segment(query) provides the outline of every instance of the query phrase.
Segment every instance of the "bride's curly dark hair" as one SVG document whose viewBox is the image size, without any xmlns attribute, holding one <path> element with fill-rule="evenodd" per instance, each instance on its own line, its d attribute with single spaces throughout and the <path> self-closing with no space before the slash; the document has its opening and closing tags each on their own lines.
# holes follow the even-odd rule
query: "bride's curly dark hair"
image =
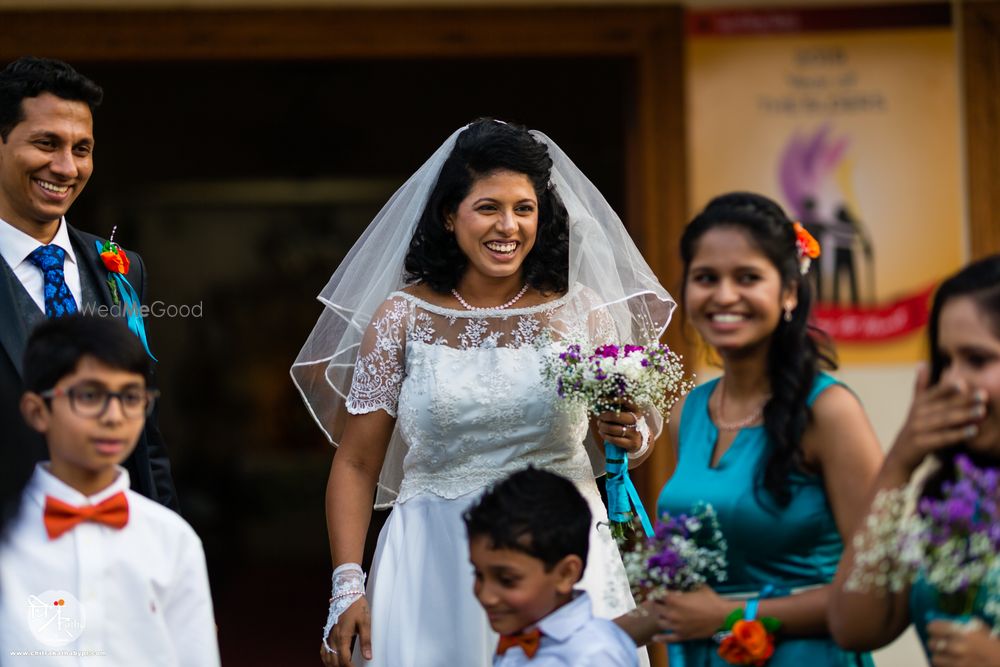
<svg viewBox="0 0 1000 667">
<path fill-rule="evenodd" d="M 457 138 L 454 148 L 442 166 L 440 174 L 414 232 L 404 264 L 408 283 L 423 282 L 439 293 L 447 293 L 456 286 L 468 264 L 468 259 L 459 247 L 454 235 L 445 228 L 447 215 L 454 213 L 477 179 L 499 171 L 508 171 L 525 175 L 532 183 L 538 202 L 538 224 L 534 246 L 524 260 L 523 271 L 527 284 L 542 292 L 565 293 L 568 285 L 569 232 L 567 211 L 550 180 L 552 161 L 545 144 L 536 139 L 524 127 L 487 118 L 472 122 Z"/>
</svg>

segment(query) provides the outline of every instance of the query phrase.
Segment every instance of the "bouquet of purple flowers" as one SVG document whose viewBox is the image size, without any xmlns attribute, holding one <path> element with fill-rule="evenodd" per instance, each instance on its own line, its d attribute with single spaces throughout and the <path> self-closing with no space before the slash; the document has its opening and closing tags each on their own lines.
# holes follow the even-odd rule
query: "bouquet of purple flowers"
<svg viewBox="0 0 1000 667">
<path fill-rule="evenodd" d="M 617 402 L 622 399 L 628 399 L 638 404 L 654 407 L 663 415 L 668 415 L 673 404 L 693 387 L 693 383 L 685 378 L 681 358 L 665 344 L 650 346 L 626 345 L 602 345 L 589 354 L 584 353 L 579 345 L 572 344 L 559 354 L 557 362 L 551 365 L 550 374 L 555 377 L 559 396 L 572 404 L 585 405 L 591 413 L 597 415 L 604 411 L 617 409 Z"/>
<path fill-rule="evenodd" d="M 576 409 L 581 406 L 594 415 L 619 409 L 621 400 L 629 400 L 639 405 L 652 407 L 666 418 L 673 404 L 693 387 L 693 382 L 685 378 L 680 357 L 665 345 L 659 344 L 649 346 L 629 345 L 619 346 L 610 344 L 597 347 L 592 353 L 584 353 L 579 344 L 570 344 L 555 358 L 551 360 L 545 372 L 555 380 L 558 393 L 566 409 Z M 630 526 L 633 518 L 638 516 L 648 537 L 653 532 L 636 490 L 629 477 L 627 452 L 605 441 L 606 472 L 609 518 L 612 535 L 621 543 L 626 537 L 626 527 Z"/>
<path fill-rule="evenodd" d="M 633 549 L 623 554 L 623 560 L 636 602 L 663 596 L 667 591 L 691 591 L 707 583 L 723 582 L 726 578 L 726 541 L 720 529 L 716 514 L 711 504 L 698 502 L 689 514 L 665 515 L 658 521 L 652 536 L 637 542 Z"/>
<path fill-rule="evenodd" d="M 957 474 L 955 481 L 943 484 L 941 499 L 925 497 L 919 501 L 916 514 L 905 525 L 901 553 L 902 573 L 912 579 L 918 572 L 939 593 L 939 604 L 942 611 L 958 616 L 971 614 L 980 592 L 991 578 L 991 572 L 1000 566 L 1000 493 L 998 489 L 1000 473 L 995 469 L 978 469 L 964 454 L 955 458 Z"/>
<path fill-rule="evenodd" d="M 956 479 L 941 486 L 941 498 L 925 496 L 917 500 L 915 513 L 905 509 L 913 504 L 907 488 L 880 492 L 873 503 L 873 513 L 867 518 L 865 530 L 855 538 L 855 564 L 846 585 L 847 590 L 867 591 L 874 587 L 899 592 L 907 585 L 922 580 L 937 591 L 939 610 L 954 617 L 970 617 L 978 602 L 982 602 L 986 613 L 995 620 L 993 633 L 1000 633 L 1000 476 L 998 469 L 979 469 L 963 454 L 955 458 Z"/>
</svg>

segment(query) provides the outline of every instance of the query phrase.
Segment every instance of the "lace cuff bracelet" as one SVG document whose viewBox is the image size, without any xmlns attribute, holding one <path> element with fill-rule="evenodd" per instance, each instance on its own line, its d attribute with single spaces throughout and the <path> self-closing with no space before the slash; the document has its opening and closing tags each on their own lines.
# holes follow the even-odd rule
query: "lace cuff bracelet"
<svg viewBox="0 0 1000 667">
<path fill-rule="evenodd" d="M 632 454 L 632 458 L 641 458 L 648 450 L 652 443 L 652 435 L 651 430 L 645 417 L 643 416 L 637 418 L 636 425 L 636 429 L 642 438 L 642 444 L 638 450 Z"/>
<path fill-rule="evenodd" d="M 328 639 L 330 632 L 340 617 L 352 604 L 365 595 L 365 586 L 366 576 L 359 564 L 355 563 L 345 563 L 334 569 L 332 576 L 332 592 L 327 620 L 323 632 L 323 644 L 326 651 L 330 653 L 337 653 L 328 645 Z"/>
</svg>

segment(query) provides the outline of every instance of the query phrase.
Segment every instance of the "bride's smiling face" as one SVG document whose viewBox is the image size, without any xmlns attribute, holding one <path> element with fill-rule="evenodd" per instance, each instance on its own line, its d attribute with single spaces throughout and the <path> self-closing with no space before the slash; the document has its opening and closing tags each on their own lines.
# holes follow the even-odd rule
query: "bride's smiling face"
<svg viewBox="0 0 1000 667">
<path fill-rule="evenodd" d="M 475 180 L 468 194 L 459 204 L 455 212 L 446 217 L 446 227 L 453 232 L 459 247 L 469 262 L 467 270 L 491 279 L 504 278 L 519 274 L 524 260 L 535 244 L 538 224 L 538 202 L 532 183 L 526 175 L 507 171 L 496 171 Z"/>
</svg>

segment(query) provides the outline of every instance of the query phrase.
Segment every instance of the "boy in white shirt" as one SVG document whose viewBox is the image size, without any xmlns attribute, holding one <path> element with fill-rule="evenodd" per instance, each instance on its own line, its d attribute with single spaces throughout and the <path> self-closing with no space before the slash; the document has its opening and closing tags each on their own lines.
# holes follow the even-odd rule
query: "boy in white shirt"
<svg viewBox="0 0 1000 667">
<path fill-rule="evenodd" d="M 492 628 L 501 635 L 493 667 L 552 667 L 559 666 L 590 667 L 637 667 L 637 646 L 622 629 L 609 620 L 593 617 L 588 593 L 573 589 L 585 570 L 592 517 L 586 502 L 572 483 L 556 474 L 528 467 L 497 484 L 464 514 L 470 545 L 470 557 L 475 573 L 474 592 L 487 614 Z"/>
<path fill-rule="evenodd" d="M 75 315 L 45 320 L 30 336 L 25 355 L 22 413 L 29 425 L 45 436 L 51 460 L 38 464 L 23 496 L 20 512 L 0 546 L 0 647 L 5 665 L 163 666 L 216 667 L 221 663 L 202 543 L 189 525 L 176 513 L 130 490 L 127 470 L 119 466 L 135 447 L 157 394 L 147 386 L 151 372 L 150 361 L 137 338 L 118 320 Z"/>
</svg>

